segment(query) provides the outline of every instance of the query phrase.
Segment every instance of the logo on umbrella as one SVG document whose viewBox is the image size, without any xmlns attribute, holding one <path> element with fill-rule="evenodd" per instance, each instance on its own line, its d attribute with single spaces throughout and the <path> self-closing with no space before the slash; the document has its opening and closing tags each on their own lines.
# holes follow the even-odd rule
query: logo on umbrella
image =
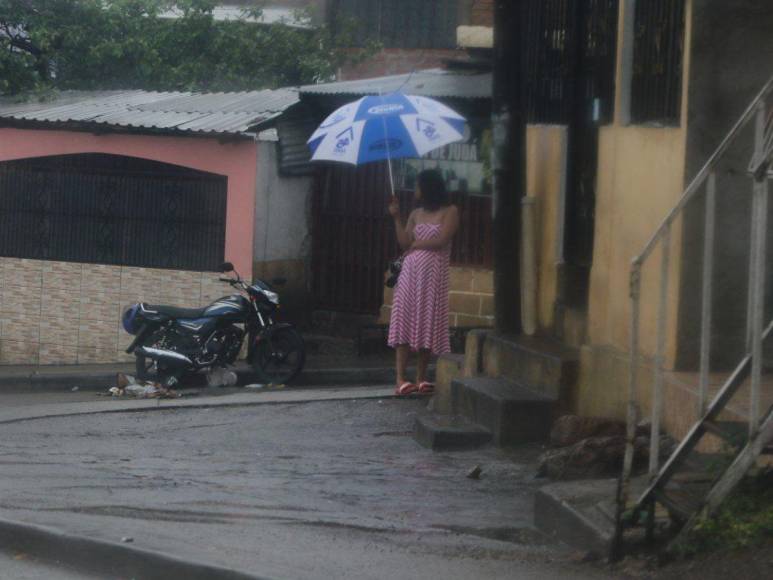
<svg viewBox="0 0 773 580">
<path fill-rule="evenodd" d="M 391 104 L 385 104 L 374 106 L 368 109 L 368 113 L 372 115 L 385 115 L 398 113 L 405 109 L 404 105 L 395 103 Z"/>
<path fill-rule="evenodd" d="M 430 141 L 435 141 L 440 138 L 435 123 L 421 119 L 417 119 L 417 130 L 422 133 Z"/>
<path fill-rule="evenodd" d="M 337 154 L 345 154 L 349 146 L 354 139 L 354 131 L 350 126 L 349 128 L 336 136 L 337 140 L 335 150 Z"/>
</svg>

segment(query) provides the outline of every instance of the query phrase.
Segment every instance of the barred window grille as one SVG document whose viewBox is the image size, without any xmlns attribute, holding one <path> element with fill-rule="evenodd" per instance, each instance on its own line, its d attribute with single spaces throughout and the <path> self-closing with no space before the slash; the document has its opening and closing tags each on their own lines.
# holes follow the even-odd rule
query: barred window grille
<svg viewBox="0 0 773 580">
<path fill-rule="evenodd" d="M 334 26 L 339 26 L 351 20 L 356 25 L 355 36 L 357 46 L 363 46 L 369 41 L 378 41 L 385 48 L 428 49 L 456 49 L 456 30 L 459 23 L 459 0 L 338 0 L 332 4 L 331 14 Z"/>
<path fill-rule="evenodd" d="M 635 7 L 634 44 L 633 69 L 631 95 L 631 121 L 638 124 L 651 123 L 676 126 L 680 125 L 683 66 L 684 56 L 685 0 L 638 0 Z"/>
<path fill-rule="evenodd" d="M 523 63 L 523 98 L 528 122 L 567 124 L 573 120 L 581 120 L 588 124 L 605 124 L 612 120 L 614 109 L 616 52 L 617 48 L 618 0 L 525 0 L 523 20 L 524 26 L 522 55 Z"/>
<path fill-rule="evenodd" d="M 45 157 L 0 163 L 0 256 L 21 258 L 200 271 L 216 271 L 224 259 L 227 192 L 227 178 L 172 165 L 134 158 L 99 154 Z"/>
</svg>

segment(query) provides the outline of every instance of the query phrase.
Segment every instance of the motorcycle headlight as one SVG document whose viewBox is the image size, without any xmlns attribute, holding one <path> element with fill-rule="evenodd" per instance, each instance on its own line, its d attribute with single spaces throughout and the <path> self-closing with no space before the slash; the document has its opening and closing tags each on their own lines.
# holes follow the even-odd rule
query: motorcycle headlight
<svg viewBox="0 0 773 580">
<path fill-rule="evenodd" d="M 279 298 L 278 294 L 271 291 L 265 290 L 264 289 L 263 293 L 269 301 L 275 305 L 279 305 Z"/>
</svg>

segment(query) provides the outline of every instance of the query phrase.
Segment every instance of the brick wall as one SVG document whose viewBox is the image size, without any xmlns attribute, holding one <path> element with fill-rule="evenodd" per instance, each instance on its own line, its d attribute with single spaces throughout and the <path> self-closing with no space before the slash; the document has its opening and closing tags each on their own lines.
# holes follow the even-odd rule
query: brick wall
<svg viewBox="0 0 773 580">
<path fill-rule="evenodd" d="M 120 320 L 125 305 L 141 301 L 185 307 L 199 307 L 231 292 L 231 288 L 216 280 L 221 274 L 5 258 L 0 258 L 0 364 L 78 364 L 132 361 L 134 357 L 123 352 L 133 338 L 121 329 Z"/>
<path fill-rule="evenodd" d="M 339 75 L 339 80 L 351 80 L 408 73 L 417 70 L 436 68 L 443 68 L 445 62 L 449 59 L 464 57 L 464 52 L 459 50 L 441 49 L 383 49 L 373 57 L 359 64 L 343 67 Z"/>
<path fill-rule="evenodd" d="M 494 0 L 474 0 L 471 10 L 471 15 L 470 24 L 473 26 L 480 26 L 493 27 L 494 23 Z"/>
<path fill-rule="evenodd" d="M 494 320 L 493 270 L 484 269 L 453 267 L 450 273 L 450 294 L 449 298 L 450 314 L 450 326 L 455 327 L 475 327 L 484 328 L 493 326 Z M 385 302 L 381 309 L 380 324 L 388 324 L 390 318 L 393 290 L 385 289 Z"/>
</svg>

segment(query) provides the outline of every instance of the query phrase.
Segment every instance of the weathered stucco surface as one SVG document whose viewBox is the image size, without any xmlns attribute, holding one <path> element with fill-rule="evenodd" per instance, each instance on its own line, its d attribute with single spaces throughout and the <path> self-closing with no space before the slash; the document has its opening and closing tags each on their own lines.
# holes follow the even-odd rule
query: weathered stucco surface
<svg viewBox="0 0 773 580">
<path fill-rule="evenodd" d="M 233 262 L 239 271 L 248 276 L 252 269 L 257 145 L 252 141 L 221 142 L 216 139 L 114 134 L 99 135 L 83 132 L 77 132 L 0 128 L 0 162 L 23 158 L 86 153 L 100 153 L 136 157 L 193 168 L 199 170 L 226 176 L 228 180 L 225 255 L 226 260 Z"/>
<path fill-rule="evenodd" d="M 567 130 L 565 126 L 551 125 L 532 125 L 527 128 L 527 195 L 537 199 L 537 250 L 538 278 L 537 309 L 539 330 L 544 333 L 552 331 L 555 321 L 555 305 L 558 293 L 558 259 L 561 254 L 559 247 L 559 231 L 562 227 L 563 215 L 560 211 L 560 201 L 564 193 L 566 164 Z"/>
<path fill-rule="evenodd" d="M 591 272 L 587 342 L 582 350 L 577 401 L 578 411 L 584 414 L 624 417 L 627 398 L 631 316 L 630 279 L 631 263 L 681 196 L 685 183 L 685 157 L 688 110 L 687 88 L 690 75 L 690 50 L 685 53 L 681 126 L 676 128 L 625 125 L 624 96 L 625 73 L 623 61 L 626 12 L 633 3 L 620 2 L 616 112 L 615 123 L 600 130 L 593 265 Z M 655 344 L 661 248 L 657 248 L 643 271 L 640 339 L 644 355 L 654 353 Z M 671 240 L 670 284 L 668 288 L 667 364 L 674 364 L 678 311 L 679 277 L 681 258 L 681 223 L 677 222 L 672 229 Z M 685 46 L 691 46 L 692 0 L 687 0 L 686 15 Z M 641 392 L 648 392 L 650 373 L 643 376 Z"/>
</svg>

